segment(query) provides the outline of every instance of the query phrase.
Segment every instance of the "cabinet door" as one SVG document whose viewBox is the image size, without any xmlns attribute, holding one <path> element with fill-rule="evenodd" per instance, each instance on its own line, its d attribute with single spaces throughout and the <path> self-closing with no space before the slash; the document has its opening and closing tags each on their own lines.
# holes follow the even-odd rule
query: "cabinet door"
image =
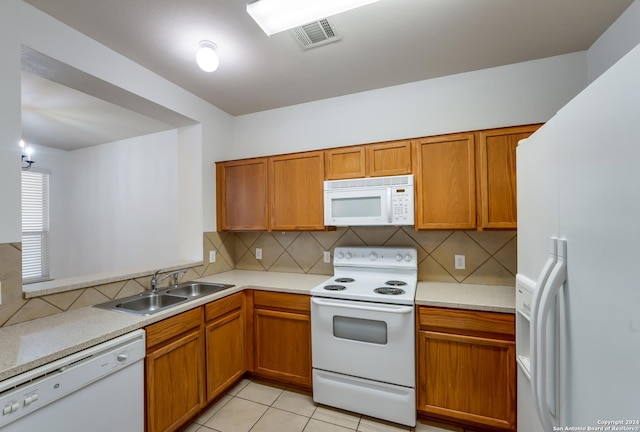
<svg viewBox="0 0 640 432">
<path fill-rule="evenodd" d="M 286 383 L 290 383 L 307 388 L 311 388 L 311 355 L 310 316 L 306 314 L 261 309 L 255 308 L 254 313 L 255 349 L 254 357 L 255 361 L 255 373 L 270 378 Z"/>
<path fill-rule="evenodd" d="M 182 337 L 147 354 L 145 361 L 146 366 L 147 428 L 148 432 L 168 432 L 177 430 L 199 411 L 203 405 L 202 388 L 204 384 L 203 369 L 203 344 L 201 331 L 199 329 Z"/>
<path fill-rule="evenodd" d="M 238 293 L 206 305 L 206 311 L 207 323 L 205 329 L 206 372 L 207 376 L 207 402 L 212 401 L 243 375 L 246 371 L 245 356 L 245 320 L 244 293 Z"/>
<path fill-rule="evenodd" d="M 217 177 L 217 199 L 218 228 L 224 230 L 240 230 L 244 231 L 259 230 L 264 231 L 268 229 L 267 158 L 254 159 L 216 163 Z"/>
<path fill-rule="evenodd" d="M 383 176 L 403 175 L 412 173 L 411 158 L 411 147 L 409 139 L 403 141 L 389 142 L 367 145 L 367 158 L 368 164 L 367 175 L 372 177 Z"/>
<path fill-rule="evenodd" d="M 515 379 L 515 342 L 425 331 L 418 331 L 418 351 L 419 355 L 418 370 L 419 379 L 418 398 L 418 410 L 427 415 L 432 415 L 445 420 L 461 421 L 466 424 L 511 430 L 515 430 L 515 404 L 516 398 Z"/>
<path fill-rule="evenodd" d="M 324 151 L 325 157 L 325 179 L 329 180 L 359 178 L 366 176 L 366 167 L 365 148 L 360 145 L 355 147 L 339 148 Z"/>
<path fill-rule="evenodd" d="M 476 212 L 475 153 L 474 134 L 454 134 L 420 139 L 413 142 L 413 157 L 416 188 L 416 229 L 463 229 L 476 228 Z"/>
<path fill-rule="evenodd" d="M 479 133 L 480 185 L 480 212 L 481 216 L 479 223 L 482 228 L 517 228 L 516 165 L 516 148 L 519 141 L 528 137 L 540 127 L 540 124 L 520 127 L 505 128 L 483 131 Z"/>
<path fill-rule="evenodd" d="M 271 216 L 271 230 L 324 230 L 323 197 L 324 165 L 324 152 L 318 151 L 279 156 L 269 157 L 269 173 L 271 180 L 270 206 Z"/>
</svg>

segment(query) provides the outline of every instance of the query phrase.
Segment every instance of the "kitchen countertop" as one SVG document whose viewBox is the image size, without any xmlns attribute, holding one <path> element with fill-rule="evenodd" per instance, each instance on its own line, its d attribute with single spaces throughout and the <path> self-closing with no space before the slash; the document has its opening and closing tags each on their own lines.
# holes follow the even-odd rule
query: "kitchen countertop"
<svg viewBox="0 0 640 432">
<path fill-rule="evenodd" d="M 248 288 L 308 295 L 311 289 L 328 279 L 329 275 L 317 275 L 237 270 L 233 270 L 202 278 L 197 281 L 231 284 L 236 286 L 225 291 L 209 295 L 150 316 L 142 316 L 87 307 L 0 328 L 0 339 L 2 346 L 0 353 L 0 377 L 1 381 L 108 340 L 193 308 Z M 419 282 L 416 297 L 416 304 L 513 313 L 515 305 L 515 289 L 510 287 Z"/>
<path fill-rule="evenodd" d="M 465 284 L 430 282 L 419 282 L 417 289 L 415 300 L 415 305 L 437 306 L 442 307 L 506 313 L 515 313 L 515 287 L 507 286 Z"/>
</svg>

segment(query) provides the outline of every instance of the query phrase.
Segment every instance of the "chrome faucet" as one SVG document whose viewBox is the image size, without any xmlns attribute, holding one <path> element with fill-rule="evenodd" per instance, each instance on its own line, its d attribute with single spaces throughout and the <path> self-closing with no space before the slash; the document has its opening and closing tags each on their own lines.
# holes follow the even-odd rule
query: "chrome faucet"
<svg viewBox="0 0 640 432">
<path fill-rule="evenodd" d="M 179 275 L 187 272 L 187 269 L 179 269 L 181 270 L 176 270 L 165 275 L 158 279 L 158 274 L 163 270 L 157 270 L 153 275 L 151 279 L 151 293 L 155 294 L 157 293 L 158 285 L 163 281 L 171 277 L 173 278 L 172 283 L 173 288 L 177 288 L 179 283 Z"/>
</svg>

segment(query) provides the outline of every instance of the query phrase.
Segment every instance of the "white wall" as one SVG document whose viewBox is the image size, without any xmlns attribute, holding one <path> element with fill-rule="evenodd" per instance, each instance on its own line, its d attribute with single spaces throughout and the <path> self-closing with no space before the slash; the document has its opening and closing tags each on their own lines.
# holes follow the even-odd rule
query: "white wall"
<svg viewBox="0 0 640 432">
<path fill-rule="evenodd" d="M 33 165 L 33 169 L 44 169 L 50 171 L 49 187 L 50 199 L 50 273 L 52 278 L 56 279 L 70 276 L 70 263 L 68 255 L 68 246 L 73 227 L 69 222 L 70 209 L 69 192 L 73 184 L 73 175 L 70 160 L 70 152 L 51 148 L 34 145 L 26 143 L 34 149 L 33 159 L 37 162 Z"/>
<path fill-rule="evenodd" d="M 201 212 L 185 230 L 190 237 L 186 243 L 197 246 L 201 254 L 203 229 L 215 229 L 215 196 L 208 190 L 215 185 L 214 161 L 219 159 L 218 149 L 229 145 L 231 134 L 231 117 L 212 105 L 34 8 L 20 0 L 3 0 L 0 4 L 0 56 L 4 63 L 0 71 L 0 191 L 0 243 L 20 242 L 20 153 L 17 144 L 21 136 L 20 113 L 20 48 L 22 44 L 131 92 L 168 108 L 200 123 L 199 132 L 185 135 L 183 140 L 190 149 L 177 155 L 182 157 L 195 151 L 200 152 L 198 162 L 188 170 L 181 169 L 180 174 L 189 173 L 190 177 L 181 184 L 200 184 L 200 192 L 181 199 L 182 204 Z"/>
<path fill-rule="evenodd" d="M 587 85 L 586 51 L 560 56 L 417 82 L 246 115 L 234 118 L 234 143 L 220 154 L 224 160 L 381 141 L 530 123 L 545 122 Z"/>
<path fill-rule="evenodd" d="M 595 42 L 588 51 L 588 74 L 589 82 L 592 82 L 604 72 L 632 49 L 640 43 L 640 1 L 634 1 L 627 9 Z"/>
<path fill-rule="evenodd" d="M 172 130 L 70 152 L 70 166 L 73 172 L 73 182 L 69 193 L 70 197 L 68 220 L 70 234 L 67 245 L 71 276 L 83 275 L 117 270 L 156 266 L 177 261 L 180 239 L 178 232 L 178 130 Z"/>
</svg>

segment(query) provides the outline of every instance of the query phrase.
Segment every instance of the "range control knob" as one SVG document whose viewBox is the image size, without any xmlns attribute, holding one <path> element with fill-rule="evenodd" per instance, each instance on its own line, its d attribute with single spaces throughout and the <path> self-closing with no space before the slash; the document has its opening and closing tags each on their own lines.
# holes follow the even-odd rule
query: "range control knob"
<svg viewBox="0 0 640 432">
<path fill-rule="evenodd" d="M 410 254 L 406 254 L 404 258 L 406 262 L 410 262 L 412 259 L 412 255 Z"/>
<path fill-rule="evenodd" d="M 373 253 L 371 253 L 369 258 L 370 258 L 371 261 L 373 261 L 377 260 L 378 256 L 374 251 Z"/>
<path fill-rule="evenodd" d="M 346 259 L 348 260 L 352 258 L 352 254 L 349 252 L 347 252 L 345 256 Z"/>
<path fill-rule="evenodd" d="M 344 254 L 341 252 L 340 251 L 337 255 L 338 260 L 339 259 L 343 259 L 344 258 Z"/>
<path fill-rule="evenodd" d="M 402 261 L 403 257 L 399 252 L 395 257 L 395 260 L 399 262 Z"/>
</svg>

